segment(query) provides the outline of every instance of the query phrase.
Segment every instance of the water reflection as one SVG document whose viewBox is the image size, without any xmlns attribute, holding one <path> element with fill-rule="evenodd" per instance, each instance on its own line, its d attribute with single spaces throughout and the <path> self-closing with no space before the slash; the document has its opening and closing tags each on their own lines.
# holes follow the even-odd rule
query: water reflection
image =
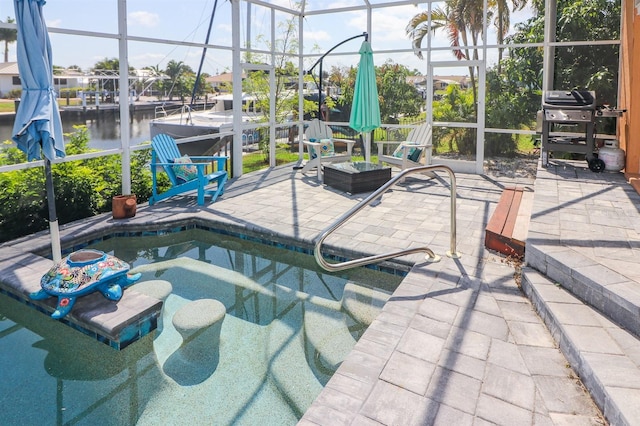
<svg viewBox="0 0 640 426">
<path fill-rule="evenodd" d="M 120 122 L 119 113 L 115 111 L 103 111 L 98 114 L 84 114 L 80 112 L 74 112 L 62 111 L 61 115 L 63 128 L 63 132 L 68 133 L 72 133 L 75 125 L 86 125 L 88 129 L 90 138 L 89 147 L 96 149 L 114 149 L 120 147 Z M 154 111 L 142 111 L 138 110 L 131 113 L 130 128 L 130 144 L 135 145 L 150 140 L 149 122 L 154 116 Z M 10 140 L 12 136 L 13 124 L 13 118 L 0 121 L 0 137 L 2 141 Z"/>
<path fill-rule="evenodd" d="M 93 246 L 127 261 L 144 273 L 141 282 L 159 279 L 170 281 L 173 291 L 163 303 L 164 328 L 118 352 L 0 293 L 0 358 L 9 368 L 4 368 L 0 389 L 5 404 L 0 413 L 0 424 L 42 424 L 42 419 L 51 419 L 50 424 L 98 424 L 103 425 L 142 424 L 201 424 L 203 419 L 215 419 L 215 424 L 295 424 L 306 410 L 380 309 L 401 278 L 360 268 L 338 274 L 329 274 L 318 269 L 314 257 L 196 229 L 156 237 L 110 238 Z M 226 315 L 220 331 L 219 354 L 204 351 L 202 360 L 184 356 L 182 338 L 173 324 L 174 314 L 193 301 L 206 298 L 218 300 L 225 305 Z"/>
</svg>

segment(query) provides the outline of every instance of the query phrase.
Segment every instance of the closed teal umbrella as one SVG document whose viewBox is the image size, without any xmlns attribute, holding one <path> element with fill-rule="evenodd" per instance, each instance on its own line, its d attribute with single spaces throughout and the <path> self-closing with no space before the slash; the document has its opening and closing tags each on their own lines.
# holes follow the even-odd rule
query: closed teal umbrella
<svg viewBox="0 0 640 426">
<path fill-rule="evenodd" d="M 53 87 L 53 70 L 51 46 L 42 11 L 45 0 L 14 0 L 17 29 L 17 58 L 22 88 L 21 100 L 15 119 L 12 138 L 16 143 L 18 148 L 25 152 L 29 161 L 43 159 L 52 243 L 52 254 L 55 262 L 61 259 L 60 244 L 51 170 L 51 160 L 65 155 L 61 120 Z"/>
<path fill-rule="evenodd" d="M 364 133 L 365 139 L 364 143 L 365 147 L 365 161 L 370 161 L 370 132 L 380 127 L 381 123 L 379 102 L 375 70 L 373 59 L 373 52 L 369 42 L 365 40 L 362 44 L 360 50 L 360 60 L 355 83 L 354 94 L 349 124 L 351 128 L 359 132 Z"/>
</svg>

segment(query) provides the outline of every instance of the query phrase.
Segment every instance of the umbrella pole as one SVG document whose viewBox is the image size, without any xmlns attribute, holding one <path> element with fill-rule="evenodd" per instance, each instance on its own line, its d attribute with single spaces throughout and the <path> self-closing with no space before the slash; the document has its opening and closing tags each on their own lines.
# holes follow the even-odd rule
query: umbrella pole
<svg viewBox="0 0 640 426">
<path fill-rule="evenodd" d="M 51 161 L 45 157 L 44 162 L 45 184 L 47 194 L 47 198 L 49 215 L 49 222 L 51 242 L 53 261 L 57 263 L 61 260 L 61 247 L 57 216 L 56 211 L 54 189 L 51 168 Z"/>
<path fill-rule="evenodd" d="M 364 154 L 365 162 L 370 162 L 371 156 L 371 132 L 365 132 L 364 135 L 364 142 L 363 140 L 364 146 Z"/>
</svg>

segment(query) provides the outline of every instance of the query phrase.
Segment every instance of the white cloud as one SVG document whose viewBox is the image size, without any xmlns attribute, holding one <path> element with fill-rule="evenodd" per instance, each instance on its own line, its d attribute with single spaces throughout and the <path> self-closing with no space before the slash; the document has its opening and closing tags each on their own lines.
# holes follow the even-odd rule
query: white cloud
<svg viewBox="0 0 640 426">
<path fill-rule="evenodd" d="M 372 35 L 376 43 L 384 42 L 388 44 L 391 42 L 396 42 L 407 43 L 407 47 L 411 47 L 405 32 L 405 29 L 411 18 L 421 11 L 421 10 L 413 6 L 407 5 L 398 7 L 390 7 L 382 9 L 374 9 L 372 13 Z M 349 25 L 357 29 L 366 28 L 367 22 L 367 17 L 365 12 L 361 12 L 354 14 L 348 22 Z"/>
<path fill-rule="evenodd" d="M 160 19 L 159 15 L 150 12 L 142 11 L 138 11 L 136 12 L 132 12 L 128 14 L 129 25 L 135 25 L 149 28 L 156 27 L 160 23 Z"/>
<path fill-rule="evenodd" d="M 60 19 L 53 19 L 55 20 L 47 21 L 46 22 L 47 27 L 60 27 L 62 23 L 62 20 Z"/>
<path fill-rule="evenodd" d="M 227 23 L 229 24 L 219 24 L 215 27 L 222 31 L 230 33 L 232 32 L 232 28 L 233 28 L 231 23 Z"/>
<path fill-rule="evenodd" d="M 130 65 L 134 66 L 134 68 L 140 68 L 145 67 L 150 65 L 159 64 L 161 68 L 166 65 L 159 62 L 166 60 L 166 55 L 158 53 L 148 52 L 143 53 L 130 55 L 129 59 Z"/>
<path fill-rule="evenodd" d="M 350 0 L 352 1 L 346 0 L 340 1 L 340 0 L 327 3 L 323 0 L 316 3 L 320 3 L 316 6 L 322 10 L 327 10 L 345 8 L 355 6 L 364 6 L 364 2 L 360 0 Z"/>
<path fill-rule="evenodd" d="M 326 31 L 322 30 L 317 30 L 319 31 L 304 31 L 304 40 L 312 40 L 316 42 L 332 40 L 332 36 Z"/>
<path fill-rule="evenodd" d="M 274 5 L 282 7 L 288 9 L 296 10 L 295 3 L 294 1 L 290 0 L 273 0 L 269 2 Z"/>
</svg>

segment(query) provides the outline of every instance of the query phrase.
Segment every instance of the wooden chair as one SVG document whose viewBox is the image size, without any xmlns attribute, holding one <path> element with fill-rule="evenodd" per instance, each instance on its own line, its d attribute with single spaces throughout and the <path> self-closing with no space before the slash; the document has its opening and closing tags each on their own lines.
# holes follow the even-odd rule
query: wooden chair
<svg viewBox="0 0 640 426">
<path fill-rule="evenodd" d="M 152 138 L 152 157 L 151 161 L 152 181 L 152 195 L 149 201 L 150 205 L 167 198 L 190 191 L 197 190 L 198 205 L 204 205 L 205 195 L 211 196 L 212 204 L 224 191 L 224 186 L 229 177 L 224 167 L 228 157 L 220 156 L 181 156 L 176 141 L 171 137 L 165 134 L 158 134 Z M 170 180 L 172 187 L 163 193 L 158 193 L 157 184 L 157 170 L 159 166 L 163 168 Z M 214 171 L 208 172 L 207 167 L 211 167 Z M 213 188 L 207 189 L 212 184 L 216 184 Z"/>
<path fill-rule="evenodd" d="M 378 150 L 378 163 L 387 163 L 398 167 L 403 170 L 423 165 L 427 165 L 431 163 L 432 146 L 432 129 L 430 124 L 424 123 L 411 130 L 406 141 L 384 141 L 376 142 Z M 384 147 L 391 144 L 399 145 L 391 155 L 384 154 Z M 423 164 L 422 158 L 426 159 Z"/>
<path fill-rule="evenodd" d="M 333 133 L 330 127 L 326 124 L 318 119 L 314 119 L 310 123 L 305 132 L 303 142 L 307 149 L 309 159 L 305 165 L 301 170 L 304 173 L 316 168 L 317 170 L 317 177 L 319 182 L 323 182 L 322 163 L 347 162 L 351 160 L 352 152 L 355 141 L 346 139 L 337 139 L 333 137 Z M 346 145 L 346 153 L 340 154 L 335 152 L 335 143 L 341 143 Z"/>
</svg>

